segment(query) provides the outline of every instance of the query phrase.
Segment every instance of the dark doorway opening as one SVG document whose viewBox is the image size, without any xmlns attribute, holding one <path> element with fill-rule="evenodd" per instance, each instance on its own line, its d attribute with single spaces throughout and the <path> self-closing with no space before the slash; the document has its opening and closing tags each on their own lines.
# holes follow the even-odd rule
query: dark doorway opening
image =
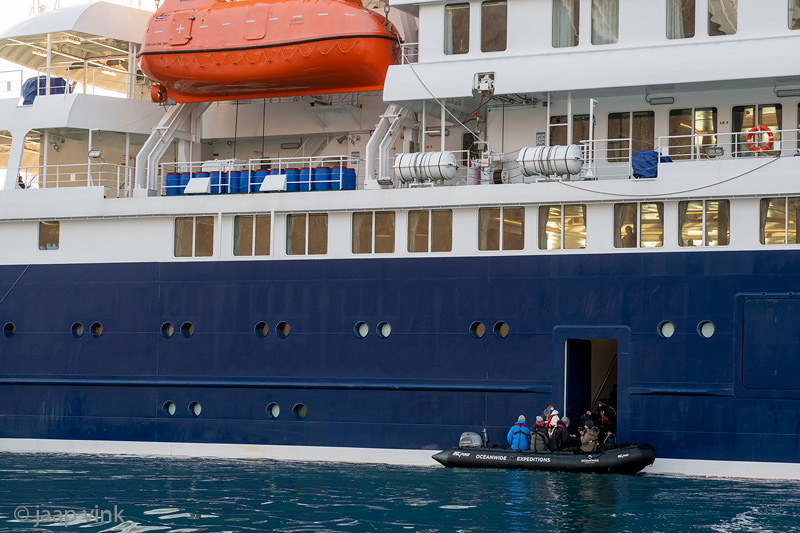
<svg viewBox="0 0 800 533">
<path fill-rule="evenodd" d="M 599 401 L 606 401 L 616 408 L 618 378 L 617 374 L 618 348 L 616 339 L 599 338 L 601 339 L 566 339 L 565 382 L 565 413 L 571 420 L 571 428 L 577 428 L 583 414 L 588 410 L 594 412 Z"/>
</svg>

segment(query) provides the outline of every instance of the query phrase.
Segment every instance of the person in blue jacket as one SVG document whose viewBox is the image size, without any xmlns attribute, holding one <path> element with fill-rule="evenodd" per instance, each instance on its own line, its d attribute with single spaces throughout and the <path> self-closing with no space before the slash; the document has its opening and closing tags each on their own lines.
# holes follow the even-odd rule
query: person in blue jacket
<svg viewBox="0 0 800 533">
<path fill-rule="evenodd" d="M 524 415 L 520 415 L 517 421 L 510 429 L 507 435 L 507 440 L 513 450 L 529 450 L 531 438 L 530 435 L 530 431 L 526 424 L 526 419 Z"/>
</svg>

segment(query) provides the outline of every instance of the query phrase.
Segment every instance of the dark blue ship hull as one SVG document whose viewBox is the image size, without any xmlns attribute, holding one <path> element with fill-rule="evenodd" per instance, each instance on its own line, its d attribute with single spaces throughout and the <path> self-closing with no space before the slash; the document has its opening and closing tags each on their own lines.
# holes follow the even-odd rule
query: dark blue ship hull
<svg viewBox="0 0 800 533">
<path fill-rule="evenodd" d="M 532 418 L 551 402 L 577 417 L 594 398 L 586 389 L 590 362 L 583 341 L 599 338 L 616 346 L 615 381 L 619 440 L 653 443 L 660 457 L 736 461 L 800 462 L 799 320 L 800 256 L 796 251 L 727 252 L 714 250 L 688 253 L 579 254 L 503 257 L 262 261 L 8 266 L 0 268 L 0 322 L 7 325 L 0 343 L 0 438 L 260 444 L 421 449 L 442 449 L 454 445 L 463 429 L 478 428 L 485 420 L 492 442 L 504 444 L 505 431 L 521 412 Z M 709 339 L 698 334 L 698 323 L 711 321 L 716 331 Z M 674 323 L 675 335 L 664 339 L 657 330 L 662 321 Z M 488 332 L 480 339 L 469 334 L 473 322 L 485 323 Z M 495 323 L 506 322 L 510 331 L 504 339 L 491 333 Z M 391 335 L 382 339 L 374 330 L 383 320 L 391 325 Z M 367 322 L 370 334 L 360 339 L 353 331 L 357 322 Z M 279 321 L 291 327 L 285 339 L 275 333 Z M 177 330 L 170 339 L 160 333 L 167 321 Z M 265 338 L 255 334 L 257 322 L 270 325 Z M 78 339 L 70 331 L 75 322 L 86 327 Z M 194 326 L 188 339 L 179 330 L 184 322 Z M 191 401 L 203 406 L 199 417 L 189 411 Z M 89 326 L 102 323 L 102 335 L 93 337 Z M 276 419 L 266 411 L 269 404 L 281 406 Z M 166 401 L 176 404 L 174 416 L 164 410 Z"/>
</svg>

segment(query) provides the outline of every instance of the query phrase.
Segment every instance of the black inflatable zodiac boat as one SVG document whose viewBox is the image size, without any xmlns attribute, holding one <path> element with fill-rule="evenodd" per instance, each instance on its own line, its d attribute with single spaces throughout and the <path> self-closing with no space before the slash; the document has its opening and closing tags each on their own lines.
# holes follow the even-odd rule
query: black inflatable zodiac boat
<svg viewBox="0 0 800 533">
<path fill-rule="evenodd" d="M 433 455 L 433 459 L 447 467 L 470 468 L 497 468 L 573 472 L 634 474 L 655 462 L 655 451 L 651 445 L 622 443 L 598 452 L 591 453 L 577 452 L 548 452 L 518 451 L 510 449 L 488 448 L 477 446 L 460 446 L 451 448 Z M 464 444 L 465 440 L 463 435 L 460 443 Z"/>
</svg>

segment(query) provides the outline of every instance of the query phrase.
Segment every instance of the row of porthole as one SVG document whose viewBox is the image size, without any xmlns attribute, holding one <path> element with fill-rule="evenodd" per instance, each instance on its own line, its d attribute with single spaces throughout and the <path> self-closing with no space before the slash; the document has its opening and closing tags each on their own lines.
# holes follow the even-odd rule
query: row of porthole
<svg viewBox="0 0 800 533">
<path fill-rule="evenodd" d="M 85 329 L 82 323 L 76 322 L 71 326 L 70 330 L 73 337 L 78 338 L 82 337 L 85 331 Z M 99 338 L 103 333 L 103 328 L 102 324 L 98 322 L 91 323 L 89 330 L 92 337 Z M 8 338 L 12 338 L 16 333 L 16 328 L 14 324 L 9 322 L 4 325 L 3 330 L 3 334 Z"/>
<path fill-rule="evenodd" d="M 477 339 L 483 338 L 486 332 L 486 327 L 481 321 L 476 321 L 471 324 L 469 330 L 470 335 L 474 338 Z M 498 338 L 504 338 L 509 334 L 510 329 L 507 323 L 502 321 L 500 321 L 495 323 L 492 329 L 494 335 Z"/>
<path fill-rule="evenodd" d="M 710 321 L 701 321 L 697 327 L 698 334 L 704 338 L 711 338 L 715 332 L 715 325 Z M 672 337 L 676 331 L 673 323 L 669 321 L 662 321 L 658 326 L 658 332 L 661 337 L 666 338 Z M 479 320 L 470 325 L 469 332 L 472 337 L 478 339 L 484 337 L 487 327 Z M 503 338 L 509 334 L 509 327 L 506 322 L 500 321 L 493 325 L 493 332 L 496 337 Z M 357 337 L 362 338 L 366 337 L 370 331 L 367 322 L 359 321 L 354 325 L 354 332 Z M 376 334 L 381 338 L 387 338 L 391 333 L 391 326 L 388 322 L 382 321 L 376 326 Z M 287 337 L 290 332 L 290 325 L 285 322 L 279 322 L 276 327 L 276 334 L 281 338 Z M 161 335 L 165 338 L 171 338 L 175 332 L 175 328 L 171 322 L 165 322 L 161 327 Z M 181 335 L 186 338 L 192 337 L 194 333 L 194 325 L 190 322 L 184 322 L 180 328 Z M 258 322 L 255 327 L 255 334 L 261 338 L 266 337 L 269 331 L 269 326 L 264 322 Z M 103 327 L 101 323 L 95 322 L 88 328 L 93 338 L 99 338 L 103 333 Z M 76 321 L 71 327 L 71 333 L 76 338 L 80 338 L 84 333 L 84 325 Z M 4 325 L 3 332 L 7 338 L 13 337 L 17 331 L 14 324 L 9 322 Z"/>
<path fill-rule="evenodd" d="M 715 333 L 715 325 L 710 321 L 701 321 L 697 327 L 697 333 L 703 338 L 710 339 Z M 662 321 L 658 326 L 657 330 L 660 336 L 664 338 L 671 338 L 675 332 L 675 327 L 673 323 L 669 321 Z"/>
<path fill-rule="evenodd" d="M 274 402 L 270 402 L 265 409 L 265 413 L 269 418 L 276 419 L 280 416 L 280 405 Z M 296 419 L 305 419 L 307 415 L 307 408 L 303 403 L 298 403 L 293 406 L 292 411 Z M 195 417 L 199 417 L 202 412 L 202 406 L 198 401 L 193 401 L 188 404 L 187 409 L 188 414 Z M 178 410 L 175 402 L 167 400 L 162 406 L 162 411 L 169 416 L 174 416 Z"/>
</svg>

